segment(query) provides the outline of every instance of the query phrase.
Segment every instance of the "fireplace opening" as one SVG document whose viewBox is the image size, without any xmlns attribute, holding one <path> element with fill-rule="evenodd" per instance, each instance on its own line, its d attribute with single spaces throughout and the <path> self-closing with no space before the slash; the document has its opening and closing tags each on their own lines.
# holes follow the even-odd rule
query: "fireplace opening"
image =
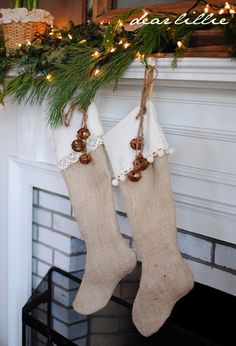
<svg viewBox="0 0 236 346">
<path fill-rule="evenodd" d="M 59 275 L 53 283 L 57 301 L 53 303 L 51 311 L 52 327 L 67 338 L 71 330 L 76 329 L 76 322 L 80 323 L 84 334 L 79 336 L 80 341 L 79 345 L 94 346 L 100 345 L 105 346 L 128 345 L 127 340 L 137 337 L 135 345 L 148 345 L 173 346 L 173 342 L 182 346 L 201 345 L 213 346 L 232 345 L 234 326 L 230 316 L 236 307 L 235 296 L 236 271 L 234 259 L 236 255 L 236 246 L 231 244 L 183 230 L 178 230 L 178 242 L 182 255 L 192 269 L 196 281 L 194 290 L 177 303 L 169 319 L 157 334 L 147 339 L 140 336 L 137 332 L 131 320 L 131 310 L 126 308 L 126 316 L 122 315 L 119 307 L 111 308 L 112 302 L 107 306 L 115 313 L 99 313 L 84 319 L 72 310 L 72 302 L 79 286 L 72 281 Z M 68 197 L 35 188 L 33 192 L 33 225 L 32 258 L 32 291 L 36 293 L 43 288 L 42 281 L 47 287 L 47 273 L 53 267 L 57 267 L 77 278 L 83 277 L 86 254 L 85 244 L 81 237 Z M 114 295 L 123 301 L 132 304 L 138 289 L 141 273 L 141 264 L 139 264 L 134 272 L 124 278 L 115 290 Z M 117 213 L 121 230 L 127 227 L 125 214 Z M 129 245 L 137 251 L 135 244 L 126 229 L 124 237 Z M 39 308 L 39 314 L 44 321 L 47 319 L 47 306 Z M 123 342 L 118 341 L 121 333 Z M 78 233 L 78 238 L 74 237 Z"/>
<path fill-rule="evenodd" d="M 60 269 L 53 267 L 43 279 L 23 309 L 23 346 L 35 346 L 48 345 L 49 340 L 53 345 L 90 346 L 116 346 L 135 345 L 140 346 L 149 345 L 170 346 L 174 345 L 189 346 L 226 346 L 231 345 L 234 339 L 234 321 L 232 317 L 236 307 L 236 298 L 232 296 L 201 284 L 196 283 L 193 290 L 176 304 L 169 318 L 157 333 L 147 338 L 143 337 L 136 329 L 132 321 L 132 304 L 113 296 L 107 306 L 95 314 L 88 316 L 77 314 L 71 307 L 71 299 L 80 286 L 82 280 Z M 63 298 L 58 291 L 64 290 Z M 140 263 L 136 271 L 140 273 Z"/>
</svg>

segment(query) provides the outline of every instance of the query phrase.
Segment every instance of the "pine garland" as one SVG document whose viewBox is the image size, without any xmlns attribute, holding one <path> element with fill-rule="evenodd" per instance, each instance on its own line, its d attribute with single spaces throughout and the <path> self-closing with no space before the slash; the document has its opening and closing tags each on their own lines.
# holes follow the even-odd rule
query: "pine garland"
<svg viewBox="0 0 236 346">
<path fill-rule="evenodd" d="M 10 95 L 13 101 L 20 102 L 41 103 L 46 99 L 48 106 L 48 123 L 53 127 L 61 126 L 64 121 L 63 111 L 66 105 L 86 110 L 100 88 L 109 85 L 116 89 L 119 81 L 134 59 L 138 57 L 146 64 L 146 56 L 153 53 L 160 53 L 169 52 L 174 54 L 173 66 L 176 66 L 178 58 L 182 57 L 189 44 L 192 33 L 199 28 L 195 25 L 174 25 L 176 16 L 172 15 L 172 24 L 166 25 L 145 25 L 134 31 L 125 31 L 124 22 L 131 16 L 140 13 L 141 9 L 135 9 L 122 15 L 107 26 L 94 23 L 90 20 L 83 25 L 75 26 L 71 23 L 68 29 L 60 30 L 56 28 L 51 28 L 43 35 L 37 35 L 31 44 L 25 45 L 7 55 L 3 44 L 3 40 L 0 35 L 0 83 L 5 84 L 2 94 L 0 92 L 0 103 L 5 95 Z M 225 34 L 225 41 L 230 47 L 230 56 L 236 59 L 236 19 L 227 14 L 231 20 L 230 25 L 220 26 Z M 17 76 L 9 81 L 6 80 L 7 72 L 13 68 L 17 69 Z M 164 15 L 157 16 L 150 15 L 149 20 L 156 18 L 162 19 Z M 193 18 L 198 17 L 198 13 L 188 15 Z M 213 26 L 209 25 L 205 28 L 210 30 Z"/>
</svg>

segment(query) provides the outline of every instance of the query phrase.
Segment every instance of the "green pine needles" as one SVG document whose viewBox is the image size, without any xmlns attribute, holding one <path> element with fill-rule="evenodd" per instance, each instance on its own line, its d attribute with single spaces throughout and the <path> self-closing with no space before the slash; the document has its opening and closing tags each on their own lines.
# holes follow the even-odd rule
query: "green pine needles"
<svg viewBox="0 0 236 346">
<path fill-rule="evenodd" d="M 68 29 L 60 30 L 56 28 L 51 28 L 43 35 L 36 35 L 31 44 L 22 45 L 18 50 L 6 53 L 4 48 L 3 39 L 0 35 L 0 83 L 5 85 L 0 96 L 0 103 L 7 94 L 16 102 L 42 103 L 46 99 L 48 107 L 48 122 L 53 128 L 63 125 L 65 121 L 64 109 L 66 105 L 80 109 L 87 109 L 100 87 L 111 86 L 115 91 L 120 80 L 131 63 L 138 57 L 143 63 L 147 64 L 146 56 L 155 53 L 174 53 L 173 66 L 176 66 L 177 59 L 183 56 L 185 50 L 189 45 L 192 33 L 199 28 L 195 25 L 175 25 L 173 20 L 177 17 L 172 15 L 173 21 L 168 25 L 144 25 L 133 31 L 125 30 L 124 22 L 132 15 L 136 14 L 139 16 L 140 8 L 118 17 L 109 25 L 99 25 L 89 20 L 84 25 L 74 26 L 72 22 Z M 230 56 L 236 58 L 236 19 L 230 17 L 231 21 L 229 25 L 221 26 L 225 34 L 225 41 L 229 46 Z M 5 77 L 10 69 L 14 69 L 18 73 L 15 78 L 9 80 Z M 154 16 L 150 14 L 149 19 L 158 18 L 162 19 L 164 15 Z M 210 30 L 212 26 L 204 27 Z M 197 13 L 190 16 L 198 16 Z"/>
</svg>

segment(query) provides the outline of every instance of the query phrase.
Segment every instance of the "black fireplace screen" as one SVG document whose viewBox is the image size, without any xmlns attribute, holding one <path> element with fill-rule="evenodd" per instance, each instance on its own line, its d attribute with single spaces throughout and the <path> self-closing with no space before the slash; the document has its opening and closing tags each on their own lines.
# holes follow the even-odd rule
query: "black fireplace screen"
<svg viewBox="0 0 236 346">
<path fill-rule="evenodd" d="M 22 346 L 31 346 L 55 345 L 95 346 L 170 346 L 176 345 L 187 346 L 230 346 L 235 344 L 234 321 L 231 317 L 236 310 L 236 298 L 232 296 L 200 284 L 195 284 L 194 289 L 177 303 L 171 315 L 159 332 L 150 337 L 146 338 L 139 334 L 132 322 L 132 304 L 113 296 L 107 306 L 96 314 L 89 316 L 80 315 L 73 310 L 72 303 L 82 280 L 57 268 L 51 268 L 48 273 L 34 292 L 22 310 Z"/>
</svg>

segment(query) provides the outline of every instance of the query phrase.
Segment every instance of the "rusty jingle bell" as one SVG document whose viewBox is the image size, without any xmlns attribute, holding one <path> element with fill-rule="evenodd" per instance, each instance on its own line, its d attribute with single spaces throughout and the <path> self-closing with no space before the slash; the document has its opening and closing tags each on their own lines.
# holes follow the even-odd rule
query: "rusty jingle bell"
<svg viewBox="0 0 236 346">
<path fill-rule="evenodd" d="M 92 161 L 92 158 L 90 154 L 88 153 L 84 153 L 80 156 L 80 160 L 81 164 L 87 165 L 88 164 Z"/>
<path fill-rule="evenodd" d="M 133 162 L 133 164 L 134 170 L 138 171 L 142 171 L 146 170 L 149 164 L 149 162 L 141 155 L 143 154 L 139 154 Z"/>
<path fill-rule="evenodd" d="M 137 138 L 135 138 L 131 140 L 130 145 L 132 149 L 137 150 L 141 150 L 144 144 L 143 138 L 141 137 Z"/>
<path fill-rule="evenodd" d="M 85 143 L 83 141 L 79 139 L 75 139 L 72 143 L 71 148 L 72 146 L 72 148 L 75 152 L 79 152 L 83 151 L 85 147 Z"/>
<path fill-rule="evenodd" d="M 146 170 L 149 164 L 147 160 L 142 155 L 142 153 L 139 153 L 136 157 L 134 161 L 133 160 L 133 165 L 134 169 L 129 172 L 128 175 L 128 179 L 133 182 L 138 182 L 141 178 L 142 176 L 141 171 L 142 171 Z M 142 137 L 138 137 L 131 140 L 130 145 L 132 149 L 137 150 L 142 150 L 143 144 L 144 146 L 144 141 Z"/>
<path fill-rule="evenodd" d="M 90 134 L 89 129 L 88 131 L 87 127 L 81 127 L 77 132 L 77 139 L 75 139 L 72 143 L 72 149 L 76 152 L 83 152 L 80 157 L 79 159 L 82 164 L 87 165 L 92 161 L 92 158 L 90 154 L 88 152 L 87 154 L 86 145 L 86 140 L 89 138 Z"/>
<path fill-rule="evenodd" d="M 77 133 L 78 138 L 82 140 L 85 140 L 89 138 L 90 134 L 89 130 L 85 127 L 84 127 L 80 129 L 79 129 Z"/>
<path fill-rule="evenodd" d="M 133 170 L 129 172 L 128 175 L 128 179 L 133 182 L 138 182 L 141 178 L 142 176 L 140 171 Z"/>
</svg>

